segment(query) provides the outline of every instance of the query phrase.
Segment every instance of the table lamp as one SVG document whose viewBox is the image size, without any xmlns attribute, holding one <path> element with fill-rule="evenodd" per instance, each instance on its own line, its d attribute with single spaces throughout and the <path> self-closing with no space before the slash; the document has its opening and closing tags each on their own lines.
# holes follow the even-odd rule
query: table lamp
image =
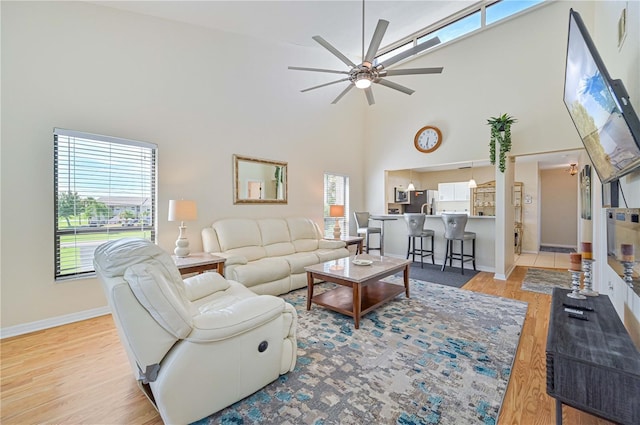
<svg viewBox="0 0 640 425">
<path fill-rule="evenodd" d="M 330 217 L 336 218 L 335 222 L 334 231 L 334 239 L 340 239 L 341 235 L 341 231 L 339 223 L 340 218 L 344 217 L 344 205 L 330 205 L 330 209 L 329 213 Z"/>
<path fill-rule="evenodd" d="M 197 219 L 197 207 L 195 201 L 187 200 L 170 200 L 169 204 L 168 221 L 180 221 L 179 234 L 178 238 L 176 241 L 174 253 L 177 257 L 187 257 L 190 253 L 188 240 L 186 236 L 186 227 L 184 224 L 185 221 L 192 221 Z"/>
</svg>

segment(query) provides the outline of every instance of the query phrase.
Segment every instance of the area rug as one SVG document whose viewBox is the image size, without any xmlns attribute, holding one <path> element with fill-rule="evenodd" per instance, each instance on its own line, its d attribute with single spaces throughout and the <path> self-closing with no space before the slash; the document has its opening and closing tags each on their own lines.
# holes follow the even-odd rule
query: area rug
<svg viewBox="0 0 640 425">
<path fill-rule="evenodd" d="M 422 269 L 419 262 L 415 262 L 411 264 L 410 271 L 410 277 L 415 279 L 459 288 L 463 286 L 479 272 L 472 269 L 465 268 L 464 275 L 461 273 L 460 268 L 455 266 L 455 261 L 453 267 L 446 266 L 445 270 L 441 271 L 441 265 L 428 263 L 424 263 Z"/>
<path fill-rule="evenodd" d="M 550 270 L 534 268 L 528 268 L 522 283 L 521 289 L 533 292 L 552 294 L 553 287 L 558 287 L 567 289 L 571 289 L 571 272 L 564 270 Z"/>
<path fill-rule="evenodd" d="M 410 279 L 411 299 L 402 295 L 362 317 L 359 330 L 354 329 L 353 319 L 316 305 L 306 312 L 306 289 L 297 290 L 284 296 L 298 311 L 298 359 L 295 369 L 247 398 L 197 423 L 202 424 L 308 424 L 320 425 L 381 424 L 495 424 L 507 386 L 527 307 L 526 303 Z M 324 283 L 316 285 L 316 294 L 332 288 L 335 284 Z M 385 280 L 401 285 L 401 279 L 393 276 Z"/>
</svg>

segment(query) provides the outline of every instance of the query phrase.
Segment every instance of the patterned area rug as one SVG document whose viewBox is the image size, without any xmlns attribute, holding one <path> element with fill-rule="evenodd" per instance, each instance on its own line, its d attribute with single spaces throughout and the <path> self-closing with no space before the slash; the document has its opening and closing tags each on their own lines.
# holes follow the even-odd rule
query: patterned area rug
<svg viewBox="0 0 640 425">
<path fill-rule="evenodd" d="M 306 312 L 306 289 L 294 291 L 283 297 L 298 310 L 298 361 L 295 369 L 251 396 L 197 423 L 202 424 L 342 424 L 495 424 L 507 386 L 527 307 L 525 303 L 411 279 L 411 299 L 402 295 L 364 316 L 358 330 L 353 329 L 353 319 L 316 305 Z M 316 293 L 333 288 L 335 284 L 324 283 L 316 285 Z M 400 284 L 402 280 L 393 276 L 385 280 Z"/>
<path fill-rule="evenodd" d="M 522 283 L 521 289 L 533 292 L 552 294 L 552 288 L 557 287 L 568 289 L 571 289 L 571 273 L 565 270 L 561 271 L 557 270 L 551 270 L 532 268 L 528 268 Z"/>
</svg>

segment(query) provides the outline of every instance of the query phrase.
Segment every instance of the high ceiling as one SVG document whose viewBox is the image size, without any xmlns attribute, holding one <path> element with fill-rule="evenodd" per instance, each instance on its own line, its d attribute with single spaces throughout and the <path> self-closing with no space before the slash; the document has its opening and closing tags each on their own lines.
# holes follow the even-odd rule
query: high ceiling
<svg viewBox="0 0 640 425">
<path fill-rule="evenodd" d="M 186 1 L 98 1 L 92 3 L 127 11 L 253 37 L 274 42 L 317 48 L 330 55 L 325 49 L 312 40 L 312 36 L 319 35 L 353 60 L 359 59 L 362 51 L 362 24 L 363 2 L 359 0 L 344 0 L 340 1 L 324 0 L 249 1 L 245 0 L 222 1 L 214 0 Z M 393 0 L 367 0 L 364 4 L 365 23 L 364 46 L 366 50 L 378 20 L 383 19 L 391 22 L 381 43 L 382 48 L 483 1 Z M 544 169 L 566 167 L 573 162 L 578 162 L 580 151 L 571 151 L 548 154 L 518 157 L 518 162 L 539 161 L 539 166 Z M 447 164 L 442 167 L 455 168 L 456 164 Z M 494 0 L 484 0 L 485 4 Z"/>
<path fill-rule="evenodd" d="M 300 0 L 280 1 L 91 1 L 96 4 L 152 16 L 255 37 L 281 43 L 322 48 L 310 37 L 320 35 L 339 50 L 354 58 L 360 58 L 362 47 L 362 16 L 363 2 L 359 0 L 332 1 L 328 0 L 304 1 Z M 407 1 L 368 0 L 364 3 L 365 23 L 365 50 L 379 19 L 386 19 L 390 24 L 381 44 L 382 48 L 473 5 L 483 2 L 462 0 L 452 1 L 417 0 Z"/>
</svg>

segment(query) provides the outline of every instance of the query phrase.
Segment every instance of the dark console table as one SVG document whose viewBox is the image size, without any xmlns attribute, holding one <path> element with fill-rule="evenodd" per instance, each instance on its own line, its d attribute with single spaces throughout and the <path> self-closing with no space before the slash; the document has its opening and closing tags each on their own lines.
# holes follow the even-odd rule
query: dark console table
<svg viewBox="0 0 640 425">
<path fill-rule="evenodd" d="M 585 300 L 577 300 L 567 297 L 568 290 L 554 288 L 553 292 L 546 350 L 547 393 L 556 399 L 556 424 L 562 424 L 562 405 L 565 404 L 615 422 L 626 424 L 640 424 L 640 353 L 633 343 L 617 314 L 608 296 L 589 297 Z M 563 303 L 581 307 L 579 316 L 589 320 L 583 320 L 570 317 Z"/>
</svg>

